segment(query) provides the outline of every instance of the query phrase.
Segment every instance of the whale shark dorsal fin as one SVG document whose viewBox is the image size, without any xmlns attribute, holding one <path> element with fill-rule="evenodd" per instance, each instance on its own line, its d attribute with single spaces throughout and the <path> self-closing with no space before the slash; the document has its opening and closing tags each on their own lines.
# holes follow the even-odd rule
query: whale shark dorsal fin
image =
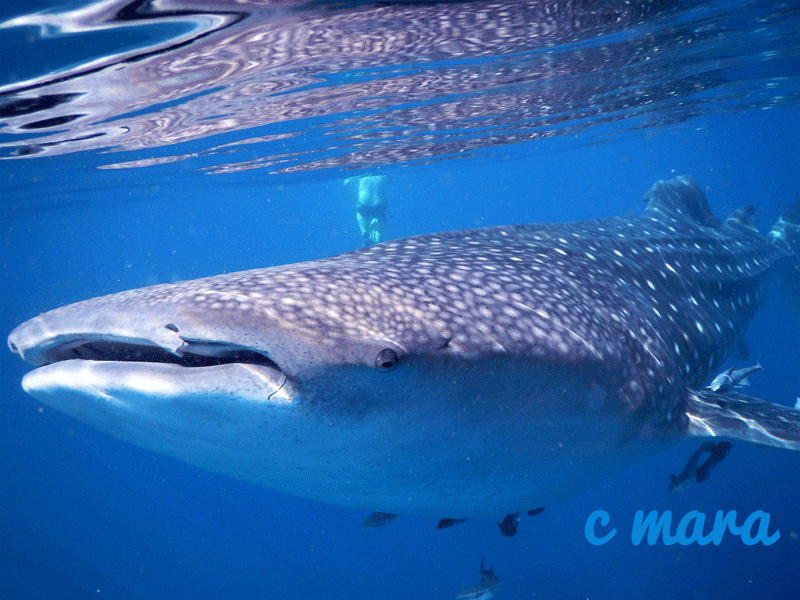
<svg viewBox="0 0 800 600">
<path fill-rule="evenodd" d="M 655 183 L 645 195 L 643 199 L 647 204 L 644 215 L 658 219 L 662 219 L 670 216 L 679 216 L 705 226 L 717 228 L 721 226 L 721 221 L 712 213 L 705 195 L 694 178 L 690 176 L 680 176 L 667 181 L 662 180 Z"/>
</svg>

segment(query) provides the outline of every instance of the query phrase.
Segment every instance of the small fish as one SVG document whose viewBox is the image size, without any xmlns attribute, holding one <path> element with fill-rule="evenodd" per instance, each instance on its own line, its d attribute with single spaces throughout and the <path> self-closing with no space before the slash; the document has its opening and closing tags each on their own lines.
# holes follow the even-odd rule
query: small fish
<svg viewBox="0 0 800 600">
<path fill-rule="evenodd" d="M 510 537 L 516 534 L 520 520 L 519 517 L 519 513 L 507 514 L 503 521 L 498 523 L 498 525 L 501 531 L 502 535 Z"/>
<path fill-rule="evenodd" d="M 437 529 L 443 529 L 451 527 L 454 525 L 465 522 L 467 519 L 460 518 L 462 519 L 441 518 L 437 525 Z"/>
<path fill-rule="evenodd" d="M 739 387 L 749 385 L 748 377 L 758 371 L 763 371 L 763 367 L 758 362 L 755 366 L 740 368 L 731 367 L 718 375 L 707 388 L 714 392 L 723 393 L 730 391 L 735 387 Z"/>
<path fill-rule="evenodd" d="M 362 526 L 367 527 L 378 527 L 386 525 L 390 523 L 396 519 L 398 515 L 396 514 L 380 512 L 374 512 L 362 522 Z"/>
<path fill-rule="evenodd" d="M 689 487 L 695 481 L 699 483 L 704 481 L 709 477 L 711 469 L 725 458 L 733 445 L 732 443 L 727 441 L 715 442 L 708 441 L 703 443 L 699 449 L 689 457 L 685 466 L 681 473 L 677 476 L 670 474 L 671 480 L 667 490 L 671 493 L 683 491 Z M 710 456 L 698 467 L 699 458 L 702 454 L 707 452 Z"/>
<path fill-rule="evenodd" d="M 667 490 L 671 493 L 675 493 L 686 490 L 696 479 L 698 467 L 698 462 L 701 455 L 706 452 L 711 452 L 715 444 L 709 441 L 703 443 L 699 449 L 690 456 L 683 470 L 678 476 L 670 474 L 670 483 Z"/>
<path fill-rule="evenodd" d="M 733 445 L 731 442 L 723 441 L 714 445 L 710 452 L 709 458 L 697 469 L 696 480 L 698 483 L 704 481 L 709 477 L 711 468 L 723 460 L 727 455 Z"/>
</svg>

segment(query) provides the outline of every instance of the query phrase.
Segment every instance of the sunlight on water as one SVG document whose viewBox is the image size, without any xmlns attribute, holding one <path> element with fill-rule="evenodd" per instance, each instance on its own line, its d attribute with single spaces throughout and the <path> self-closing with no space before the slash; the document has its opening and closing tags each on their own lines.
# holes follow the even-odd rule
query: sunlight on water
<svg viewBox="0 0 800 600">
<path fill-rule="evenodd" d="M 570 3 L 539 1 L 503 4 L 491 2 L 355 5 L 290 2 L 196 2 L 181 0 L 129 4 L 126 0 L 106 0 L 80 9 L 15 16 L 0 24 L 3 35 L 27 36 L 28 49 L 49 48 L 57 61 L 62 48 L 86 47 L 83 57 L 69 51 L 51 71 L 20 80 L 12 63 L 0 85 L 0 157 L 15 158 L 103 149 L 135 152 L 108 158 L 104 168 L 143 167 L 196 158 L 201 172 L 229 173 L 262 168 L 271 173 L 415 163 L 474 154 L 513 144 L 531 144 L 596 128 L 582 143 L 612 140 L 619 130 L 675 124 L 713 110 L 739 110 L 797 103 L 799 90 L 796 74 L 796 10 L 779 4 L 727 2 L 689 4 L 683 12 L 672 3 L 659 1 Z M 103 39 L 112 33 L 128 43 L 103 56 Z M 596 126 L 621 123 L 614 131 Z"/>
</svg>

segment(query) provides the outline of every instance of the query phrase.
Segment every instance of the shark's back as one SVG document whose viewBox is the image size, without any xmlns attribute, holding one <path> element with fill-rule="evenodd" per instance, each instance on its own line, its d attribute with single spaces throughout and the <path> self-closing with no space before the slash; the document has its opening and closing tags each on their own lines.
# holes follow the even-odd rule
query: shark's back
<svg viewBox="0 0 800 600">
<path fill-rule="evenodd" d="M 397 240 L 313 263 L 308 274 L 351 276 L 357 295 L 380 297 L 392 313 L 389 319 L 379 310 L 359 316 L 394 339 L 425 341 L 435 348 L 437 339 L 414 340 L 414 326 L 417 321 L 435 322 L 439 340 L 467 356 L 493 351 L 525 356 L 558 364 L 597 364 L 620 380 L 620 398 L 632 408 L 645 410 L 669 422 L 680 412 L 684 388 L 698 386 L 724 361 L 761 302 L 764 279 L 776 263 L 792 255 L 785 247 L 768 242 L 753 226 L 752 208 L 741 209 L 723 223 L 712 214 L 702 191 L 691 176 L 656 183 L 645 196 L 647 207 L 640 217 L 619 217 L 572 223 L 519 225 L 447 232 Z"/>
</svg>

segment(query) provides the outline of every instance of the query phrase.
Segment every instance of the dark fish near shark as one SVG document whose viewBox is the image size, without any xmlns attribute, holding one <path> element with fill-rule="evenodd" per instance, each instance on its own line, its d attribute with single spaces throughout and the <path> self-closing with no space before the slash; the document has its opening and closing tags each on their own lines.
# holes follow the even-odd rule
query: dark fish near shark
<svg viewBox="0 0 800 600">
<path fill-rule="evenodd" d="M 722 441 L 715 444 L 710 451 L 710 455 L 697 470 L 696 477 L 696 481 L 699 483 L 705 481 L 710 475 L 711 469 L 725 459 L 733 445 L 731 442 L 726 441 Z"/>
<path fill-rule="evenodd" d="M 674 493 L 686 490 L 691 485 L 695 482 L 697 474 L 698 462 L 701 455 L 710 451 L 714 446 L 714 442 L 704 442 L 699 449 L 690 456 L 684 468 L 678 476 L 670 474 L 670 483 L 667 490 L 671 493 Z"/>
<path fill-rule="evenodd" d="M 519 513 L 511 513 L 513 514 L 506 515 L 502 521 L 497 523 L 503 536 L 510 537 L 516 534 L 520 520 L 519 517 Z"/>
<path fill-rule="evenodd" d="M 8 338 L 11 349 L 38 368 L 23 377 L 23 388 L 39 400 L 123 440 L 237 478 L 312 499 L 393 515 L 414 514 L 456 519 L 518 513 L 574 495 L 642 459 L 689 437 L 733 439 L 800 451 L 800 411 L 731 392 L 724 395 L 700 388 L 727 356 L 762 301 L 764 280 L 796 259 L 796 207 L 766 239 L 753 229 L 752 209 L 742 209 L 723 223 L 711 213 L 704 195 L 692 178 L 680 177 L 653 185 L 642 216 L 572 223 L 523 225 L 431 234 L 388 242 L 326 259 L 150 287 L 89 300 L 47 312 L 17 327 Z"/>
<path fill-rule="evenodd" d="M 690 456 L 684 468 L 678 476 L 670 474 L 670 483 L 667 490 L 671 493 L 683 491 L 689 487 L 695 481 L 699 483 L 705 481 L 710 476 L 710 472 L 713 467 L 718 464 L 726 457 L 732 446 L 728 441 L 715 442 L 708 441 L 703 443 L 699 449 Z M 707 452 L 710 456 L 698 467 L 699 458 Z"/>
<path fill-rule="evenodd" d="M 394 521 L 399 515 L 379 512 L 375 512 L 362 522 L 362 526 L 367 527 L 382 527 Z"/>
<path fill-rule="evenodd" d="M 750 367 L 738 368 L 732 367 L 724 371 L 714 378 L 707 388 L 713 391 L 723 393 L 731 390 L 735 387 L 747 386 L 749 383 L 748 379 L 753 373 L 764 370 L 759 361 L 756 365 Z"/>
</svg>

